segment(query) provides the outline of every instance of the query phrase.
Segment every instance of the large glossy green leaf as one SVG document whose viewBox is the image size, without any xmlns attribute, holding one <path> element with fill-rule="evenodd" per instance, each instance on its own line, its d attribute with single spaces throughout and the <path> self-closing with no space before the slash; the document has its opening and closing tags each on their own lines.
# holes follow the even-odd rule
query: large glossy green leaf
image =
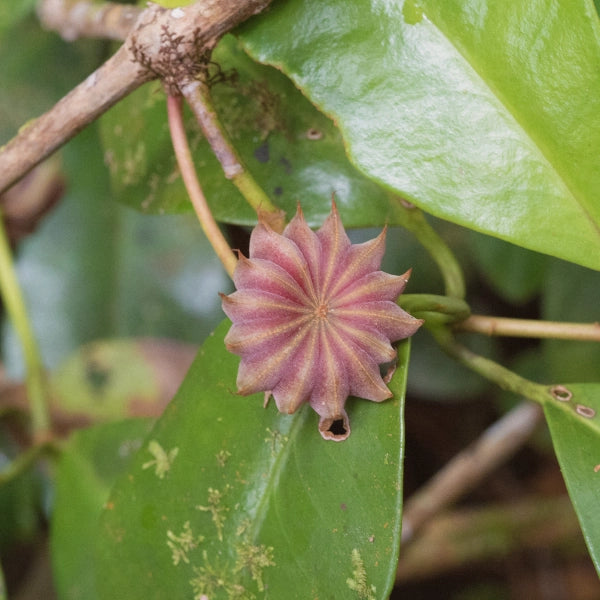
<svg viewBox="0 0 600 600">
<path fill-rule="evenodd" d="M 64 447 L 56 472 L 56 501 L 52 520 L 51 543 L 54 580 L 60 600 L 95 600 L 97 596 L 94 574 L 94 556 L 90 549 L 98 533 L 99 516 L 117 476 L 122 473 L 141 444 L 151 425 L 150 420 L 130 420 L 108 424 L 100 425 L 74 433 Z"/>
<path fill-rule="evenodd" d="M 547 403 L 544 408 L 553 442 L 568 490 L 578 516 L 593 561 L 600 576 L 600 521 L 597 514 L 600 498 L 600 384 L 569 384 L 568 388 L 573 395 L 568 402 Z"/>
<path fill-rule="evenodd" d="M 359 173 L 346 158 L 339 132 L 332 122 L 312 106 L 287 78 L 273 69 L 255 63 L 241 50 L 232 35 L 223 39 L 212 56 L 226 79 L 212 86 L 212 92 L 218 112 L 246 166 L 273 201 L 292 217 L 299 201 L 310 225 L 321 225 L 329 211 L 331 195 L 335 193 L 346 227 L 378 225 L 393 221 L 394 214 L 387 193 Z M 166 119 L 165 97 L 162 88 L 157 84 L 142 88 L 113 108 L 101 121 L 106 162 L 109 166 L 115 196 L 118 200 L 145 212 L 157 213 L 188 211 L 191 207 L 176 167 Z M 199 130 L 198 124 L 188 114 L 186 124 L 200 181 L 216 218 L 222 221 L 245 224 L 256 223 L 256 215 L 232 183 L 225 179 L 222 169 Z"/>
<path fill-rule="evenodd" d="M 234 393 L 238 359 L 224 350 L 223 337 L 229 324 L 225 321 L 204 345 L 179 392 L 150 435 L 127 473 L 116 485 L 103 513 L 96 568 L 102 599 L 122 597 L 126 589 L 128 600 L 205 597 L 215 600 L 222 598 L 386 598 L 394 581 L 400 530 L 403 443 L 402 410 L 409 344 L 400 345 L 400 366 L 392 382 L 395 399 L 379 404 L 357 400 L 348 405 L 353 434 L 342 443 L 323 441 L 317 430 L 318 417 L 306 406 L 294 415 L 280 415 L 272 403 L 264 410 L 261 395 L 244 398 Z"/>
<path fill-rule="evenodd" d="M 390 187 L 433 214 L 535 250 L 600 269 L 600 170 L 596 161 L 600 144 L 600 23 L 592 0 L 545 0 L 494 2 L 487 0 L 321 0 L 281 1 L 243 27 L 241 37 L 250 53 L 261 62 L 273 64 L 288 74 L 313 102 L 336 121 L 342 131 L 349 154 L 360 169 L 382 185 Z"/>
</svg>

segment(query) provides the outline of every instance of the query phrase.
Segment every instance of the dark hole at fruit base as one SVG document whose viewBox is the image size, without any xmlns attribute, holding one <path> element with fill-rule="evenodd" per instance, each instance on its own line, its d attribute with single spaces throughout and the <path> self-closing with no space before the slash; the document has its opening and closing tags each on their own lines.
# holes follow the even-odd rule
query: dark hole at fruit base
<svg viewBox="0 0 600 600">
<path fill-rule="evenodd" d="M 343 419 L 338 419 L 333 421 L 328 430 L 331 433 L 336 436 L 341 436 L 347 433 L 344 423 Z"/>
</svg>

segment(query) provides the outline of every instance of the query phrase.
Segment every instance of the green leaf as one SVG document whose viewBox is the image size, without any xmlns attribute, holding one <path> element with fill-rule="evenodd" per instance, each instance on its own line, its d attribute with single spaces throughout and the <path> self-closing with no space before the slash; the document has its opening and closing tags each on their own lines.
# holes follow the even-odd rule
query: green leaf
<svg viewBox="0 0 600 600">
<path fill-rule="evenodd" d="M 363 0 L 306 0 L 302 2 L 276 2 L 269 11 L 243 25 L 241 38 L 249 52 L 259 61 L 277 66 L 321 109 L 339 125 L 352 160 L 365 174 L 438 216 L 529 248 L 600 270 L 600 203 L 596 200 L 600 184 L 597 156 L 600 145 L 600 24 L 592 0 L 546 0 L 495 2 L 480 0 L 408 0 L 404 2 Z"/>
<path fill-rule="evenodd" d="M 98 597 L 94 575 L 94 555 L 90 550 L 98 534 L 98 518 L 108 498 L 110 489 L 118 475 L 124 471 L 135 451 L 141 446 L 143 438 L 148 432 L 152 422 L 148 420 L 130 420 L 96 426 L 74 433 L 65 446 L 58 464 L 56 476 L 56 498 L 51 531 L 51 544 L 54 580 L 59 597 L 63 600 L 94 600 Z"/>
<path fill-rule="evenodd" d="M 531 300 L 536 296 L 540 294 L 544 286 L 548 264 L 551 260 L 545 255 L 525 250 L 517 246 L 511 245 L 490 236 L 484 236 L 471 231 L 469 238 L 470 245 L 472 250 L 471 257 L 477 266 L 482 276 L 492 287 L 495 292 L 506 301 L 516 304 L 522 304 Z"/>
<path fill-rule="evenodd" d="M 272 403 L 264 410 L 261 396 L 239 397 L 234 392 L 238 358 L 226 352 L 222 341 L 229 324 L 224 321 L 203 346 L 179 392 L 146 441 L 126 476 L 119 480 L 103 513 L 96 565 L 102 599 L 121 597 L 126 589 L 128 599 L 209 597 L 213 600 L 236 597 L 290 598 L 290 588 L 297 598 L 386 598 L 394 582 L 400 531 L 403 443 L 402 412 L 409 343 L 400 344 L 400 366 L 391 384 L 396 398 L 380 404 L 359 400 L 348 402 L 353 434 L 342 443 L 324 442 L 317 430 L 318 416 L 306 405 L 294 415 L 281 415 Z"/>
<path fill-rule="evenodd" d="M 571 384 L 567 386 L 572 395 L 569 401 L 565 402 L 546 403 L 544 408 L 555 449 L 568 490 L 580 522 L 595 567 L 600 576 L 600 521 L 597 514 L 600 495 L 600 384 Z"/>
<path fill-rule="evenodd" d="M 173 340 L 141 339 L 117 339 L 101 340 L 79 347 L 49 378 L 52 406 L 54 410 L 73 419 L 90 420 L 94 422 L 123 419 L 128 416 L 148 416 L 161 414 L 167 402 L 171 400 L 177 386 L 183 379 L 195 355 L 195 346 L 177 343 Z"/>
<path fill-rule="evenodd" d="M 273 69 L 257 64 L 238 48 L 237 41 L 231 36 L 226 36 L 212 55 L 226 79 L 213 85 L 212 92 L 219 115 L 245 165 L 274 202 L 292 216 L 299 201 L 310 225 L 321 225 L 330 210 L 331 194 L 335 194 L 346 227 L 381 225 L 396 218 L 387 193 L 361 175 L 347 160 L 338 130 L 333 123 L 310 104 L 287 78 Z M 106 158 L 116 199 L 145 212 L 156 213 L 190 211 L 191 207 L 176 166 L 167 125 L 164 92 L 157 84 L 142 88 L 122 101 L 101 119 L 101 126 Z M 193 117 L 187 113 L 186 126 L 201 185 L 216 218 L 225 222 L 251 224 L 256 222 L 256 213 L 245 201 L 234 185 L 225 178 L 221 168 Z"/>
</svg>

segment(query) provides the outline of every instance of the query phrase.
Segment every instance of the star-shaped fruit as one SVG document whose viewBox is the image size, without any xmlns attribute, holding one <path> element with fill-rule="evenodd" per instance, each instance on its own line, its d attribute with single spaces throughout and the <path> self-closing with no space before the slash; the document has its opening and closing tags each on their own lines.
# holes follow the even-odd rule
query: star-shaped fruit
<svg viewBox="0 0 600 600">
<path fill-rule="evenodd" d="M 345 231 L 334 202 L 332 211 L 320 229 L 314 233 L 308 226 L 300 209 L 281 234 L 274 232 L 262 218 L 251 234 L 249 259 L 241 255 L 233 277 L 237 291 L 222 298 L 224 311 L 233 323 L 225 339 L 227 349 L 241 357 L 237 380 L 238 394 L 247 395 L 262 391 L 274 397 L 278 409 L 284 413 L 293 413 L 307 401 L 320 416 L 319 431 L 324 438 L 340 441 L 348 437 L 351 428 L 344 407 L 348 395 L 352 395 L 378 402 L 393 396 L 381 376 L 380 366 L 396 360 L 396 351 L 390 343 L 413 335 L 422 323 L 400 308 L 395 302 L 406 286 L 411 271 L 397 277 L 379 270 L 385 247 L 385 229 L 377 238 L 361 244 L 352 244 Z"/>
</svg>

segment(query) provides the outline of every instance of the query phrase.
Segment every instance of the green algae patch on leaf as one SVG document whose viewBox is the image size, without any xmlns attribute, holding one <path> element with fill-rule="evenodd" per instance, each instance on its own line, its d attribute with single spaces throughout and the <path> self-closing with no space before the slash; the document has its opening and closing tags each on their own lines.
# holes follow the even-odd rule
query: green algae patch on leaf
<svg viewBox="0 0 600 600">
<path fill-rule="evenodd" d="M 476 0 L 373 1 L 309 0 L 274 3 L 269 11 L 243 25 L 239 35 L 249 53 L 260 62 L 276 66 L 289 76 L 308 98 L 338 124 L 351 160 L 364 174 L 436 216 L 537 251 L 600 270 L 600 204 L 597 200 L 600 178 L 597 157 L 600 146 L 600 23 L 591 1 L 557 2 L 550 0 L 502 3 Z"/>
<path fill-rule="evenodd" d="M 227 35 L 214 50 L 213 59 L 218 66 L 210 73 L 220 80 L 210 87 L 215 108 L 244 164 L 272 201 L 292 217 L 300 200 L 310 226 L 320 224 L 329 212 L 328 200 L 334 192 L 347 227 L 382 225 L 393 217 L 394 213 L 387 193 L 358 172 L 347 159 L 340 134 L 332 121 L 321 113 L 277 70 L 254 62 L 239 47 L 236 39 Z M 151 84 L 136 91 L 110 110 L 100 121 L 105 161 L 110 172 L 114 198 L 145 213 L 186 212 L 192 209 L 176 165 L 166 119 L 165 95 L 159 84 Z M 185 110 L 185 123 L 199 180 L 215 217 L 221 221 L 240 224 L 256 224 L 256 214 L 232 183 L 224 177 L 222 169 L 190 112 Z"/>
<path fill-rule="evenodd" d="M 546 403 L 544 408 L 552 439 L 570 497 L 580 522 L 586 542 L 596 569 L 600 576 L 600 521 L 598 517 L 598 510 L 600 494 L 600 384 L 569 384 L 554 387 L 554 400 Z"/>
<path fill-rule="evenodd" d="M 288 597 L 292 580 L 297 597 L 336 597 L 342 589 L 350 594 L 347 579 L 379 598 L 386 598 L 394 582 L 400 532 L 403 444 L 402 414 L 409 347 L 408 341 L 399 345 L 399 366 L 389 386 L 395 397 L 380 404 L 350 399 L 347 405 L 354 431 L 348 440 L 338 443 L 323 441 L 316 428 L 318 418 L 307 405 L 291 416 L 279 413 L 273 403 L 263 408 L 263 394 L 244 397 L 235 394 L 235 379 L 239 359 L 225 350 L 223 339 L 230 324 L 226 320 L 203 345 L 181 388 L 143 445 L 157 444 L 167 453 L 176 447 L 178 452 L 161 479 L 147 463 L 153 455 L 143 449 L 114 487 L 102 516 L 96 555 L 96 575 L 102 598 L 115 598 L 125 589 L 130 600 L 206 596 L 214 600 L 234 598 Z M 357 555 L 360 559 L 360 574 L 364 573 L 364 586 L 357 578 Z M 317 572 L 327 573 L 327 577 L 314 577 Z"/>
<path fill-rule="evenodd" d="M 132 457 L 139 449 L 152 424 L 152 420 L 134 419 L 99 425 L 75 432 L 68 440 L 58 463 L 56 475 L 56 495 L 54 512 L 51 525 L 51 544 L 54 580 L 59 597 L 68 600 L 94 600 L 98 598 L 94 570 L 94 555 L 92 551 L 98 532 L 98 519 L 102 510 L 106 510 L 106 503 L 111 488 L 117 476 L 124 472 Z"/>
</svg>

